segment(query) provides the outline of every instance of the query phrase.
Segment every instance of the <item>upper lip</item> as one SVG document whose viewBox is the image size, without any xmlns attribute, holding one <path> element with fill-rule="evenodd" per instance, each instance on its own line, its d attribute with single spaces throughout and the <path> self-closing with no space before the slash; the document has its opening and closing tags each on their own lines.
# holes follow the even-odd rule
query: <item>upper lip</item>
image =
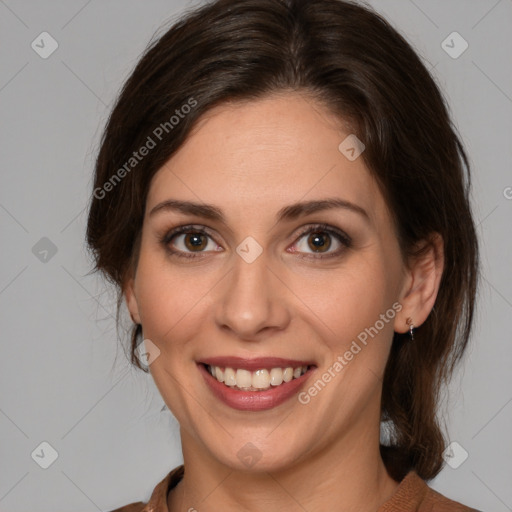
<svg viewBox="0 0 512 512">
<path fill-rule="evenodd" d="M 255 371 L 259 369 L 283 368 L 290 367 L 295 368 L 303 366 L 313 366 L 315 362 L 308 360 L 301 360 L 287 359 L 276 357 L 245 358 L 233 356 L 217 356 L 199 360 L 201 361 L 197 362 L 212 366 L 225 367 L 244 369 L 250 371 Z"/>
</svg>

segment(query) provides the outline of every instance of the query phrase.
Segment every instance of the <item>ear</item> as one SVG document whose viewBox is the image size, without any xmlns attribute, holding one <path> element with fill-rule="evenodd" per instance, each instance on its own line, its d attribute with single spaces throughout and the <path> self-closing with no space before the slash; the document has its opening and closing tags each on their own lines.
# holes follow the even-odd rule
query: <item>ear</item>
<svg viewBox="0 0 512 512">
<path fill-rule="evenodd" d="M 415 328 L 424 323 L 433 308 L 439 289 L 444 267 L 444 244 L 441 235 L 434 233 L 429 239 L 421 242 L 418 247 L 421 251 L 417 255 L 409 257 L 407 275 L 399 302 L 403 308 L 395 318 L 394 331 L 402 333 L 409 331 L 409 321 Z"/>
<path fill-rule="evenodd" d="M 135 292 L 135 283 L 133 277 L 129 277 L 126 282 L 123 288 L 123 292 L 128 309 L 133 322 L 139 324 L 141 324 L 138 305 Z"/>
</svg>

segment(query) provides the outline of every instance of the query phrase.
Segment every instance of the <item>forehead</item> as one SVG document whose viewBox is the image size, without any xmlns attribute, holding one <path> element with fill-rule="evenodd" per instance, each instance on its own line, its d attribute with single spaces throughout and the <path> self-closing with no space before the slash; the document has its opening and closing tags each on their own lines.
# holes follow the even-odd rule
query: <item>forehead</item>
<svg viewBox="0 0 512 512">
<path fill-rule="evenodd" d="M 368 211 L 370 215 L 385 215 L 386 206 L 377 186 L 361 157 L 351 161 L 338 147 L 351 134 L 343 128 L 343 124 L 319 103 L 303 94 L 286 93 L 247 102 L 221 105 L 209 111 L 204 115 L 179 150 L 153 177 L 147 200 L 147 211 L 160 202 L 171 198 L 216 204 L 236 218 L 242 215 L 272 215 L 285 205 L 302 200 L 309 200 L 335 196 L 357 204 Z"/>
</svg>

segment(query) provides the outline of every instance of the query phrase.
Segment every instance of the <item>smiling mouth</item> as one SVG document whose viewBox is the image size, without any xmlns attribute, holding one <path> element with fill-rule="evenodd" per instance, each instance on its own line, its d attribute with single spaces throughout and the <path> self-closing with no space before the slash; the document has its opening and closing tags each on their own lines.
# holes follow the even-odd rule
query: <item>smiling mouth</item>
<svg viewBox="0 0 512 512">
<path fill-rule="evenodd" d="M 302 376 L 309 370 L 313 368 L 313 365 L 308 365 L 293 367 L 289 366 L 283 367 L 264 368 L 253 371 L 240 368 L 224 367 L 202 363 L 203 365 L 213 378 L 227 387 L 243 391 L 264 391 L 278 387 Z"/>
</svg>

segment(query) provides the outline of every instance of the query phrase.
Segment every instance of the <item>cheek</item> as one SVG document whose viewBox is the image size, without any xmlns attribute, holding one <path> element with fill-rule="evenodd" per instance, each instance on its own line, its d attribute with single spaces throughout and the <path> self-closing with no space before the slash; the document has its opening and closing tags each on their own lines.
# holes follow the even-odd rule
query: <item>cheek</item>
<svg viewBox="0 0 512 512">
<path fill-rule="evenodd" d="M 170 267 L 156 251 L 147 249 L 142 246 L 136 274 L 135 287 L 138 306 L 145 337 L 163 340 L 185 314 L 192 306 L 194 299 L 193 287 L 185 286 L 184 280 L 179 278 L 179 274 L 170 272 Z"/>
<path fill-rule="evenodd" d="M 208 272 L 195 266 L 178 265 L 169 261 L 163 252 L 152 247 L 146 247 L 142 246 L 138 264 L 135 285 L 138 306 L 145 337 L 154 340 L 159 346 L 161 350 L 169 352 L 178 350 L 199 332 L 205 324 L 204 319 L 211 305 L 211 291 L 222 276 L 214 271 Z"/>
<path fill-rule="evenodd" d="M 306 277 L 296 278 L 296 282 L 293 287 L 294 291 L 304 305 L 303 311 L 309 311 L 310 321 L 318 325 L 335 344 L 345 344 L 353 339 L 367 328 L 375 324 L 381 315 L 391 308 L 394 298 L 392 291 L 393 272 L 384 265 L 380 256 L 376 254 L 364 258 L 357 254 L 342 267 L 321 273 L 315 273 Z M 389 330 L 386 323 L 385 332 Z"/>
</svg>

